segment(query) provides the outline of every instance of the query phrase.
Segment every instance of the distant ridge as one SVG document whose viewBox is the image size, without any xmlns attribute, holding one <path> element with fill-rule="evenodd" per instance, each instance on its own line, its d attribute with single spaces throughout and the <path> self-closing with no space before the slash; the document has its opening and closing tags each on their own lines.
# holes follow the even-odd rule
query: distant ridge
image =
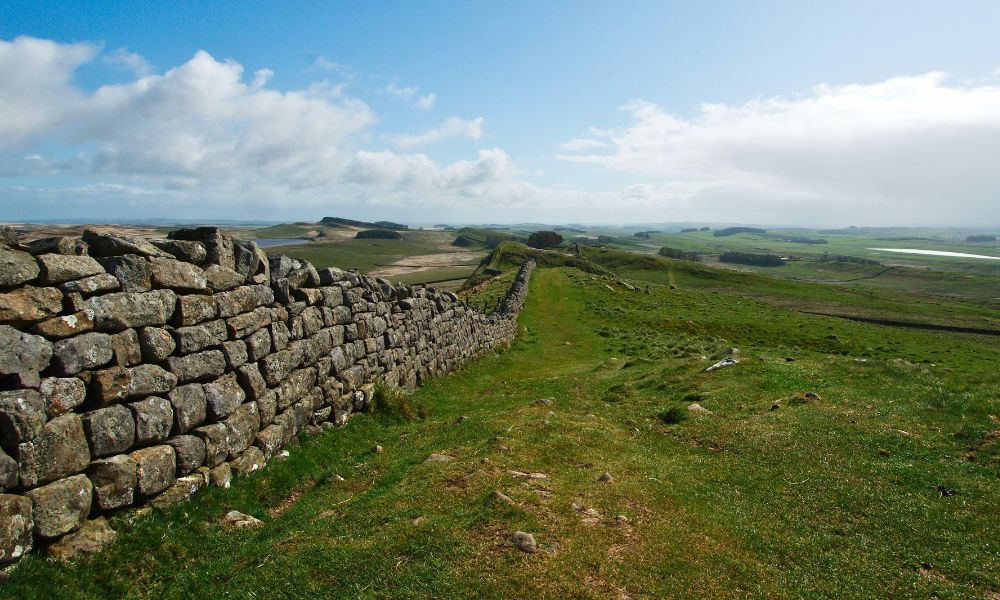
<svg viewBox="0 0 1000 600">
<path fill-rule="evenodd" d="M 348 219 L 335 217 L 323 217 L 318 223 L 329 226 L 348 226 L 366 228 L 378 228 L 398 230 L 409 230 L 409 226 L 388 221 L 367 222 Z"/>
</svg>

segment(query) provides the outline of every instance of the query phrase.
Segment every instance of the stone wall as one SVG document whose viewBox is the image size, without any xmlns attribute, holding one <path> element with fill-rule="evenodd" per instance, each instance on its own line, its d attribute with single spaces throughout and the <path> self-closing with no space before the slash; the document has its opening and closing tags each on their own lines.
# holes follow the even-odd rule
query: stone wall
<svg viewBox="0 0 1000 600">
<path fill-rule="evenodd" d="M 235 240 L 216 228 L 181 229 L 158 241 L 86 231 L 81 239 L 49 238 L 21 244 L 10 228 L 0 228 L 0 563 L 17 559 L 33 547 L 73 532 L 91 517 L 137 504 L 169 505 L 186 499 L 206 485 L 228 485 L 231 478 L 262 468 L 299 431 L 342 425 L 351 413 L 367 408 L 376 379 L 410 390 L 426 378 L 446 373 L 513 338 L 533 264 L 525 263 L 497 312 L 486 315 L 464 305 L 454 295 L 427 288 L 403 286 L 335 269 L 320 269 L 286 256 L 267 256 L 255 243 Z"/>
</svg>

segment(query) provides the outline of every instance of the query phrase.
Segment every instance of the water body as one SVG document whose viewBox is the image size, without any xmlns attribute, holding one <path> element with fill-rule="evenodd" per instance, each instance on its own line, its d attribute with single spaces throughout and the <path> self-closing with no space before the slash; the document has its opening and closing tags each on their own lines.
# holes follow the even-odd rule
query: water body
<svg viewBox="0 0 1000 600">
<path fill-rule="evenodd" d="M 881 251 L 908 254 L 949 257 L 962 258 L 970 258 L 994 260 L 1000 260 L 1000 257 L 965 253 L 954 252 L 934 250 L 914 249 L 888 248 L 869 248 L 869 250 Z"/>
<path fill-rule="evenodd" d="M 259 239 L 255 240 L 259 247 L 269 247 L 298 244 L 305 244 L 309 242 L 301 239 L 282 239 Z"/>
</svg>

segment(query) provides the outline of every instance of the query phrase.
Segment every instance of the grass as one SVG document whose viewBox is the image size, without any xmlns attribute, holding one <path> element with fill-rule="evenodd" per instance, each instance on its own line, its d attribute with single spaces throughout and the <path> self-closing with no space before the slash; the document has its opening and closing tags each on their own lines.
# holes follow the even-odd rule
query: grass
<svg viewBox="0 0 1000 600">
<path fill-rule="evenodd" d="M 656 283 L 632 292 L 598 274 L 563 266 L 536 269 L 515 344 L 403 397 L 384 389 L 386 405 L 424 406 L 423 418 L 390 418 L 396 407 L 356 416 L 343 428 L 303 440 L 288 459 L 172 510 L 112 517 L 120 539 L 102 554 L 67 565 L 32 554 L 0 586 L 0 596 L 22 598 L 341 597 L 345 598 L 668 597 L 995 597 L 1000 590 L 1000 450 L 1000 378 L 995 369 L 1000 353 L 994 339 L 874 326 L 796 312 L 720 288 L 763 287 L 755 275 L 706 272 L 700 287 L 696 268 L 677 270 L 678 290 Z M 251 514 L 266 522 L 259 530 L 231 531 L 215 524 L 231 508 Z M 541 551 L 531 556 L 514 550 L 507 537 L 517 529 L 533 533 Z M 731 347 L 741 348 L 741 363 L 706 374 L 705 370 Z M 505 289 L 507 273 L 478 290 L 487 303 Z M 511 496 L 514 506 L 485 502 L 494 489 Z M 452 463 L 424 463 L 431 453 L 449 454 Z M 692 401 L 711 412 L 686 414 Z M 545 479 L 526 479 L 511 472 L 546 474 Z M 794 402 L 812 390 L 822 399 Z M 615 480 L 597 481 L 606 470 Z"/>
</svg>

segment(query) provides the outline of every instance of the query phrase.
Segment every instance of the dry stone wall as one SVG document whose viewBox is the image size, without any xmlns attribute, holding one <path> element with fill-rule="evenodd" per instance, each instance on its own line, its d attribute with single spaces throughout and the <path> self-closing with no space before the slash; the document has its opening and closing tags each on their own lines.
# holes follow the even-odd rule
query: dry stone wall
<svg viewBox="0 0 1000 600">
<path fill-rule="evenodd" d="M 466 306 L 450 293 L 400 285 L 282 256 L 267 256 L 255 243 L 236 240 L 216 228 L 180 229 L 160 241 L 86 231 L 81 239 L 49 238 L 22 244 L 10 228 L 0 228 L 0 563 L 13 561 L 38 544 L 64 536 L 98 514 L 137 504 L 169 505 L 185 500 L 206 485 L 227 485 L 232 477 L 261 469 L 298 431 L 344 424 L 350 413 L 367 408 L 375 380 L 411 389 L 427 378 L 445 373 L 513 339 L 534 263 L 525 263 L 498 310 L 489 316 Z"/>
</svg>

